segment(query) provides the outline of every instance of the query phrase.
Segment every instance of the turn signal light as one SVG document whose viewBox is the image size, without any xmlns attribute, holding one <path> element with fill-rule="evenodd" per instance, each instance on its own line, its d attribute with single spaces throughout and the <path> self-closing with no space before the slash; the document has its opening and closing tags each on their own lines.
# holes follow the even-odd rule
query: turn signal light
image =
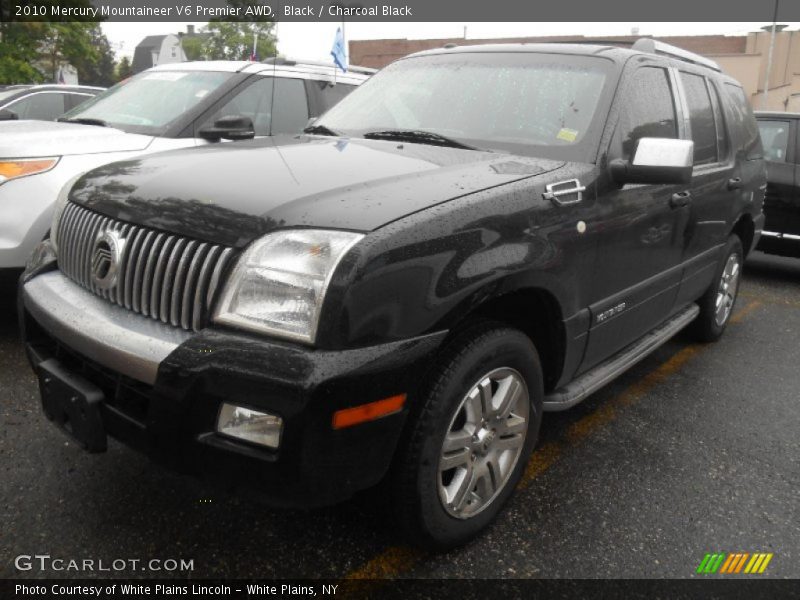
<svg viewBox="0 0 800 600">
<path fill-rule="evenodd" d="M 400 394 L 394 396 L 373 402 L 350 408 L 340 410 L 334 413 L 332 424 L 334 429 L 341 429 L 377 419 L 384 416 L 401 411 L 406 399 L 406 394 Z"/>
<path fill-rule="evenodd" d="M 44 158 L 42 159 L 22 159 L 7 161 L 0 161 L 0 184 L 6 181 L 17 178 L 44 172 L 52 168 L 58 162 L 58 158 Z"/>
</svg>

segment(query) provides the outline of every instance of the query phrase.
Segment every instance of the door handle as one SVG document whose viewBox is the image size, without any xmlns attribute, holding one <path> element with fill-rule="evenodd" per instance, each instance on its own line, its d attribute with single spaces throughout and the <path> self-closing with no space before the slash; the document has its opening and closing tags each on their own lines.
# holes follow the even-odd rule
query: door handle
<svg viewBox="0 0 800 600">
<path fill-rule="evenodd" d="M 736 177 L 728 180 L 727 185 L 728 190 L 733 190 L 742 188 L 742 181 L 741 177 Z"/>
<path fill-rule="evenodd" d="M 691 193 L 688 191 L 682 191 L 684 192 L 679 192 L 672 195 L 669 202 L 670 207 L 674 209 L 687 206 L 691 201 Z"/>
</svg>

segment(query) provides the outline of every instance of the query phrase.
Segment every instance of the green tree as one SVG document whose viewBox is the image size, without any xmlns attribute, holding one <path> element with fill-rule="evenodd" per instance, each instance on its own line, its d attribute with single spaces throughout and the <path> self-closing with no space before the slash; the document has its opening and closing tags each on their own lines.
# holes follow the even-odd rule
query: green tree
<svg viewBox="0 0 800 600">
<path fill-rule="evenodd" d="M 181 45 L 188 60 L 191 61 L 202 60 L 207 59 L 204 46 L 204 38 L 201 36 L 189 36 L 191 37 L 184 36 L 181 40 Z"/>
<path fill-rule="evenodd" d="M 209 34 L 203 46 L 205 57 L 210 60 L 248 60 L 252 53 L 255 35 L 257 35 L 257 56 L 262 60 L 267 57 L 275 55 L 276 45 L 276 39 L 274 33 L 274 22 L 233 22 L 211 21 L 203 30 Z"/>
<path fill-rule="evenodd" d="M 95 50 L 94 55 L 84 54 L 71 55 L 68 62 L 77 68 L 79 82 L 84 85 L 90 85 L 106 87 L 111 86 L 116 81 L 115 68 L 115 55 L 108 40 L 98 25 L 94 25 L 89 31 L 89 42 Z"/>
<path fill-rule="evenodd" d="M 45 81 L 45 74 L 33 64 L 38 57 L 39 47 L 39 40 L 42 34 L 43 24 L 39 23 L 20 23 L 0 22 L 0 83 L 37 83 Z"/>
<path fill-rule="evenodd" d="M 276 55 L 276 47 L 277 39 L 274 32 L 274 21 L 268 17 L 254 15 L 246 16 L 247 7 L 254 7 L 261 3 L 251 0 L 227 0 L 227 4 L 233 7 L 238 7 L 245 20 L 241 22 L 227 22 L 223 19 L 211 19 L 204 31 L 209 34 L 204 44 L 204 54 L 207 60 L 248 60 L 253 52 L 254 38 L 257 34 L 256 54 L 260 60 Z"/>
<path fill-rule="evenodd" d="M 93 31 L 102 36 L 98 24 L 82 18 L 70 23 L 55 23 L 46 21 L 46 17 L 26 17 L 24 21 L 18 21 L 12 10 L 13 6 L 10 2 L 0 1 L 0 83 L 35 83 L 55 80 L 61 61 L 76 64 L 82 58 L 89 64 L 95 64 L 100 58 L 100 54 L 93 45 Z M 46 8 L 58 4 L 58 0 L 37 0 L 36 6 Z M 70 5 L 76 7 L 86 7 L 91 6 L 90 0 L 71 0 Z"/>
<path fill-rule="evenodd" d="M 125 55 L 119 62 L 116 67 L 116 73 L 115 78 L 117 82 L 124 80 L 132 76 L 132 65 L 130 59 Z"/>
<path fill-rule="evenodd" d="M 71 22 L 67 23 L 50 23 L 40 43 L 40 56 L 45 65 L 47 77 L 56 82 L 61 63 L 68 63 L 78 67 L 78 63 L 95 66 L 100 58 L 99 49 L 93 45 L 92 29 L 100 26 L 90 23 Z"/>
</svg>

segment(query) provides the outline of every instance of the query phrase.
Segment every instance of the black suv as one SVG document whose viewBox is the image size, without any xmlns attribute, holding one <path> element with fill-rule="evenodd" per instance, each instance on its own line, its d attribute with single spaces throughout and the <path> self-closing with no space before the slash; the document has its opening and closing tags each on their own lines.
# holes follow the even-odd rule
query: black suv
<svg viewBox="0 0 800 600">
<path fill-rule="evenodd" d="M 569 409 L 689 324 L 703 341 L 722 335 L 736 299 L 742 261 L 761 231 L 765 172 L 757 126 L 741 86 L 704 58 L 645 40 L 628 49 L 598 45 L 510 45 L 451 48 L 415 54 L 390 65 L 327 112 L 302 135 L 172 152 L 111 164 L 91 171 L 62 193 L 49 241 L 42 243 L 23 277 L 20 305 L 27 351 L 40 379 L 44 413 L 91 451 L 103 451 L 109 434 L 167 464 L 231 484 L 255 486 L 280 505 L 330 504 L 383 481 L 396 524 L 415 541 L 442 548 L 465 542 L 488 524 L 511 494 L 537 441 L 543 411 Z"/>
<path fill-rule="evenodd" d="M 757 249 L 769 253 L 800 258 L 800 136 L 797 131 L 800 127 L 800 113 L 770 112 L 757 112 L 756 117 L 762 140 L 767 171 L 767 189 L 764 204 L 764 211 L 766 219 L 763 232 Z"/>
</svg>

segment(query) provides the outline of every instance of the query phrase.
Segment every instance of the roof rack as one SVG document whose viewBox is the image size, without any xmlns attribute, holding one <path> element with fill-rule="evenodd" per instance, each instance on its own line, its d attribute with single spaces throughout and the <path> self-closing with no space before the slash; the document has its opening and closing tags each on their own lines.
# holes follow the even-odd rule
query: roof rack
<svg viewBox="0 0 800 600">
<path fill-rule="evenodd" d="M 318 61 L 289 59 L 284 57 L 270 57 L 260 62 L 267 64 L 272 64 L 280 66 L 287 66 L 306 65 L 330 68 L 334 68 L 335 65 Z M 371 75 L 377 71 L 376 69 L 354 65 L 348 65 L 348 72 L 352 72 Z"/>
<path fill-rule="evenodd" d="M 719 72 L 723 71 L 718 63 L 700 55 L 680 48 L 675 46 L 648 38 L 641 38 L 634 43 L 631 47 L 632 50 L 653 54 L 661 54 L 684 61 L 707 67 Z"/>
</svg>

